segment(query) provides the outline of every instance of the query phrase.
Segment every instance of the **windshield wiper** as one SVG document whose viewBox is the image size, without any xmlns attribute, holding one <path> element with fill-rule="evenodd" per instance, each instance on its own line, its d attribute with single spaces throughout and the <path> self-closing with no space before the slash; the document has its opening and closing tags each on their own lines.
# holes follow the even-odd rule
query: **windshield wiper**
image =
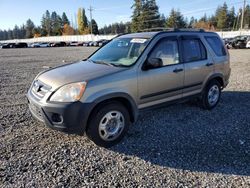
<svg viewBox="0 0 250 188">
<path fill-rule="evenodd" d="M 126 65 L 113 63 L 109 63 L 113 66 L 118 67 L 129 67 Z"/>
<path fill-rule="evenodd" d="M 121 67 L 129 67 L 126 65 L 113 63 L 109 63 L 102 61 L 96 61 L 89 59 L 87 60 L 93 63 L 100 64 L 109 65 L 107 66 Z"/>
<path fill-rule="evenodd" d="M 98 64 L 102 64 L 110 66 L 114 66 L 112 64 L 102 61 L 96 61 L 89 59 L 88 59 L 90 62 Z"/>
</svg>

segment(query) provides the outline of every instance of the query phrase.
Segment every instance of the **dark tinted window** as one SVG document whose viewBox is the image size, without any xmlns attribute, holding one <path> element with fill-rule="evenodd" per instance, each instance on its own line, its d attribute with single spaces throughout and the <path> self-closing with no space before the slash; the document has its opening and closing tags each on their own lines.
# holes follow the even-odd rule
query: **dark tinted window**
<svg viewBox="0 0 250 188">
<path fill-rule="evenodd" d="M 205 36 L 206 40 L 210 46 L 213 50 L 216 55 L 219 56 L 225 56 L 226 54 L 226 52 L 224 46 L 219 38 L 215 36 L 210 36 L 212 37 L 206 37 Z"/>
<path fill-rule="evenodd" d="M 183 54 L 184 62 L 188 62 L 204 60 L 208 57 L 207 56 L 206 50 L 204 46 L 199 39 L 185 39 L 181 42 L 183 42 Z"/>
<path fill-rule="evenodd" d="M 153 50 L 150 55 L 150 58 L 158 58 L 162 60 L 163 64 L 163 66 L 171 65 L 176 64 L 180 63 L 179 62 L 178 44 L 177 40 L 173 39 L 175 40 L 167 39 L 163 39 L 165 40 L 162 40 L 157 44 Z"/>
</svg>

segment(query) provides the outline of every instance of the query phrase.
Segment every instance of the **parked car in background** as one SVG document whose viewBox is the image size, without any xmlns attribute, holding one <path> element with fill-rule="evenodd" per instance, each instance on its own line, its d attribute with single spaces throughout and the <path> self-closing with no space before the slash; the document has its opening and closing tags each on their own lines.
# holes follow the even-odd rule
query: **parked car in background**
<svg viewBox="0 0 250 188">
<path fill-rule="evenodd" d="M 103 40 L 99 42 L 98 45 L 100 47 L 105 45 L 109 42 L 111 41 L 109 40 Z"/>
<path fill-rule="evenodd" d="M 70 43 L 70 46 L 78 46 L 79 42 L 75 41 L 74 41 Z"/>
<path fill-rule="evenodd" d="M 32 48 L 40 48 L 40 43 L 36 42 L 37 43 L 31 43 L 30 46 Z"/>
<path fill-rule="evenodd" d="M 62 66 L 45 71 L 36 76 L 27 94 L 29 107 L 31 114 L 38 120 L 43 122 L 51 128 L 71 133 L 76 133 L 82 135 L 86 132 L 87 136 L 96 144 L 103 147 L 110 147 L 118 143 L 125 135 L 132 123 L 136 122 L 139 112 L 145 108 L 149 109 L 158 105 L 169 104 L 195 98 L 199 101 L 201 106 L 207 110 L 211 110 L 216 107 L 220 100 L 221 96 L 221 91 L 228 85 L 231 70 L 228 52 L 218 34 L 201 30 L 175 30 L 171 32 L 156 32 L 136 33 L 119 36 L 95 52 L 86 60 Z"/>
<path fill-rule="evenodd" d="M 95 42 L 94 41 L 90 41 L 88 44 L 88 46 L 92 47 L 92 45 L 93 47 Z"/>
<path fill-rule="evenodd" d="M 83 41 L 83 46 L 88 47 L 90 42 L 91 41 L 85 41 L 84 43 Z"/>
<path fill-rule="evenodd" d="M 250 39 L 247 43 L 246 48 L 250 49 Z"/>
<path fill-rule="evenodd" d="M 229 41 L 228 46 L 229 48 L 238 49 L 242 49 L 246 48 L 247 42 L 247 41 L 249 37 L 248 35 L 243 35 L 241 36 L 237 36 L 233 38 L 233 39 Z"/>
<path fill-rule="evenodd" d="M 50 47 L 50 44 L 46 42 L 42 42 L 44 43 L 40 43 L 40 47 L 46 48 L 44 47 Z"/>
<path fill-rule="evenodd" d="M 94 41 L 93 44 L 94 47 L 100 46 L 98 45 L 99 43 L 100 42 L 103 40 L 97 40 L 99 41 Z"/>
<path fill-rule="evenodd" d="M 16 43 L 14 46 L 14 48 L 27 48 L 28 46 L 28 44 L 23 42 L 19 42 L 21 43 Z"/>
<path fill-rule="evenodd" d="M 52 47 L 62 47 L 66 46 L 66 42 L 54 42 L 56 43 L 52 43 L 51 46 Z"/>
<path fill-rule="evenodd" d="M 3 44 L 1 48 L 4 49 L 10 48 L 14 48 L 15 47 L 15 43 L 5 43 L 7 44 Z"/>
<path fill-rule="evenodd" d="M 232 48 L 230 44 L 230 42 L 234 39 L 232 37 L 230 38 L 223 38 L 224 43 L 227 49 L 228 49 Z"/>
</svg>

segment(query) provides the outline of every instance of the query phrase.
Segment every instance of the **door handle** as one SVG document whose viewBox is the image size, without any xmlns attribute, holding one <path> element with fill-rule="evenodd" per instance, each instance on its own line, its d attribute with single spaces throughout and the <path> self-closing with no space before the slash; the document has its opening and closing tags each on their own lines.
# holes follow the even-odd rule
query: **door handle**
<svg viewBox="0 0 250 188">
<path fill-rule="evenodd" d="M 214 65 L 214 63 L 207 63 L 206 66 L 208 67 Z"/>
<path fill-rule="evenodd" d="M 182 72 L 184 70 L 181 68 L 177 69 L 179 68 L 177 68 L 172 71 L 175 73 Z"/>
</svg>

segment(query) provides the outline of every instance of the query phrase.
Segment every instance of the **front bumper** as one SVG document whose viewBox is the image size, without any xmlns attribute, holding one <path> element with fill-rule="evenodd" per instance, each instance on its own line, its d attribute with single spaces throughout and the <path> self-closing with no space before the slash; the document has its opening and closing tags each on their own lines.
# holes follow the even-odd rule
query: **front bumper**
<svg viewBox="0 0 250 188">
<path fill-rule="evenodd" d="M 75 102 L 71 103 L 51 103 L 43 104 L 36 100 L 30 91 L 29 91 L 27 95 L 29 108 L 32 115 L 38 120 L 45 123 L 47 126 L 53 129 L 73 134 L 80 134 L 82 135 L 84 133 L 87 126 L 87 122 L 92 108 L 90 103 Z"/>
</svg>

